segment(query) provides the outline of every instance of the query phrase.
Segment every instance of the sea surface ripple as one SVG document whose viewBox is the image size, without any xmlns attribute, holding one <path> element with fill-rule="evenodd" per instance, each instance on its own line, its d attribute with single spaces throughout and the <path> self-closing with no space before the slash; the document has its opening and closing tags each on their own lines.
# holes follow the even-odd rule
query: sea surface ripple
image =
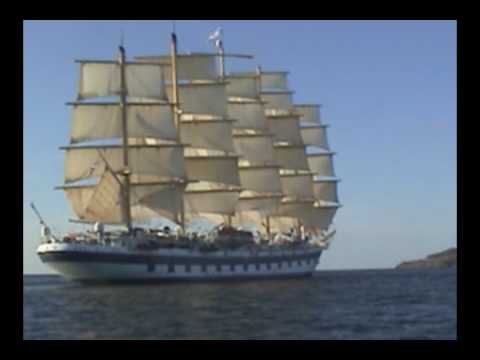
<svg viewBox="0 0 480 360">
<path fill-rule="evenodd" d="M 25 275 L 23 288 L 24 304 L 24 339 L 457 339 L 456 269 L 424 269 L 414 270 L 385 270 L 319 271 L 312 278 L 234 282 L 151 284 L 145 285 L 86 285 L 67 281 L 54 275 Z"/>
</svg>

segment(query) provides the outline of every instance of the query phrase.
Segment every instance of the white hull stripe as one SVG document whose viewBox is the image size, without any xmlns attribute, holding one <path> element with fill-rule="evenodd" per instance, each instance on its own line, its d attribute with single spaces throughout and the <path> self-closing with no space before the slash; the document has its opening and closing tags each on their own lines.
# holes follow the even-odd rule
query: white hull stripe
<svg viewBox="0 0 480 360">
<path fill-rule="evenodd" d="M 267 264 L 269 263 L 242 265 L 227 264 L 221 265 L 155 264 L 143 264 L 76 262 L 66 262 L 56 261 L 47 264 L 68 279 L 86 281 L 138 281 L 140 282 L 154 280 L 202 280 L 225 279 L 250 279 L 306 276 L 312 274 L 318 262 L 312 262 L 308 263 L 305 261 L 293 262 L 289 265 L 285 263 Z"/>
</svg>

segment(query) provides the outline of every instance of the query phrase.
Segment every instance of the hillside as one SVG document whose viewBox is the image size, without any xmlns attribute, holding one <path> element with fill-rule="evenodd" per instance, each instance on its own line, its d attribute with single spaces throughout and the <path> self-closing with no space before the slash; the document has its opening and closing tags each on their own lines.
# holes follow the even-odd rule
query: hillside
<svg viewBox="0 0 480 360">
<path fill-rule="evenodd" d="M 417 260 L 405 261 L 396 266 L 396 268 L 437 268 L 456 267 L 457 261 L 457 248 L 451 248 L 444 251 L 437 253 L 432 254 L 427 256 L 426 258 Z"/>
</svg>

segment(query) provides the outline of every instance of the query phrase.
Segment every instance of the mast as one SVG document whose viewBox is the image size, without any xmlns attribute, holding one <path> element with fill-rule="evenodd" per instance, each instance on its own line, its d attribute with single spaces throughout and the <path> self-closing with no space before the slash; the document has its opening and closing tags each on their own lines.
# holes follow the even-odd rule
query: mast
<svg viewBox="0 0 480 360">
<path fill-rule="evenodd" d="M 220 38 L 218 41 L 218 52 L 220 59 L 220 77 L 223 81 L 225 78 L 225 60 L 223 42 Z M 228 227 L 232 227 L 232 215 L 228 214 L 230 215 L 227 215 L 227 223 Z"/>
<path fill-rule="evenodd" d="M 171 37 L 171 63 L 172 83 L 173 89 L 172 87 L 173 113 L 175 126 L 177 130 L 178 137 L 179 143 L 181 138 L 180 113 L 179 105 L 178 100 L 179 100 L 178 89 L 177 61 L 177 40 L 175 32 L 172 32 Z M 185 224 L 185 219 L 184 202 L 182 197 L 180 204 L 179 220 L 180 225 L 181 229 L 184 230 Z"/>
<path fill-rule="evenodd" d="M 220 57 L 220 76 L 222 80 L 224 79 L 225 75 L 225 59 L 224 52 L 223 41 L 224 40 L 220 39 L 218 41 L 218 53 Z"/>
<path fill-rule="evenodd" d="M 122 124 L 122 137 L 123 159 L 123 174 L 125 178 L 123 192 L 124 202 L 125 221 L 129 234 L 132 229 L 131 219 L 130 196 L 130 172 L 129 168 L 128 145 L 128 132 L 127 119 L 126 96 L 127 92 L 126 88 L 125 65 L 125 50 L 123 46 L 119 46 L 119 57 L 118 61 L 120 66 L 120 72 L 121 76 L 120 83 L 120 101 Z"/>
<path fill-rule="evenodd" d="M 258 94 L 260 94 L 262 90 L 261 79 L 261 66 L 257 66 L 256 69 L 256 73 L 258 78 L 257 83 L 257 88 Z"/>
<path fill-rule="evenodd" d="M 260 94 L 262 90 L 261 77 L 261 71 L 262 73 L 261 67 L 259 64 L 256 68 L 256 74 L 258 78 L 257 80 L 257 84 L 258 94 Z M 265 220 L 265 228 L 268 240 L 269 239 L 271 238 L 271 231 L 270 220 L 270 216 L 267 215 Z"/>
<path fill-rule="evenodd" d="M 218 53 L 220 60 L 220 77 L 222 81 L 225 79 L 225 60 L 223 43 L 222 39 L 218 39 L 216 43 L 216 48 L 217 46 Z M 227 226 L 230 227 L 232 226 L 232 215 L 228 214 L 226 220 L 227 218 Z"/>
</svg>

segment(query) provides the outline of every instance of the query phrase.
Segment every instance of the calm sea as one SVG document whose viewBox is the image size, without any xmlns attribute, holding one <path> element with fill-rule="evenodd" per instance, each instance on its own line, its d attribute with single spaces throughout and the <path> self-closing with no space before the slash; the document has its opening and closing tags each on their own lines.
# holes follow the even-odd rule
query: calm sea
<svg viewBox="0 0 480 360">
<path fill-rule="evenodd" d="M 283 280 L 266 280 L 255 282 L 182 283 L 138 285 L 83 285 L 66 281 L 57 276 L 30 275 L 24 276 L 24 339 L 456 339 L 456 269 L 423 269 L 418 270 L 385 270 L 319 271 L 312 278 Z"/>
</svg>

